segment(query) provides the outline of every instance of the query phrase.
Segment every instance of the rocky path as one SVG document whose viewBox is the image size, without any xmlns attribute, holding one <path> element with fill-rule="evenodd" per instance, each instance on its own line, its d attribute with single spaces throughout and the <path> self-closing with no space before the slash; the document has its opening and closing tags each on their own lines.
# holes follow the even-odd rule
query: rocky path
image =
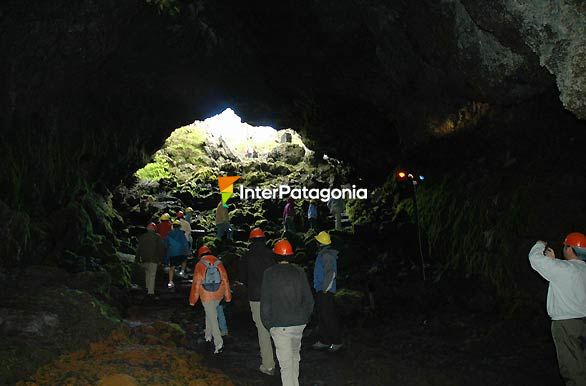
<svg viewBox="0 0 586 386">
<path fill-rule="evenodd" d="M 562 385 L 557 373 L 554 350 L 545 324 L 537 331 L 507 322 L 454 309 L 435 315 L 396 312 L 392 315 L 375 315 L 361 319 L 344 321 L 346 333 L 344 349 L 336 353 L 319 352 L 309 348 L 313 340 L 310 333 L 304 338 L 301 355 L 300 384 L 309 386 L 336 385 L 411 385 L 415 386 L 472 385 L 543 385 L 551 386 Z M 187 304 L 189 282 L 178 285 L 175 291 L 168 292 L 162 290 L 159 301 L 132 306 L 127 317 L 128 322 L 163 320 L 180 324 L 187 332 L 187 350 L 201 354 L 204 365 L 223 372 L 238 386 L 265 386 L 280 385 L 279 375 L 267 376 L 257 370 L 260 363 L 256 331 L 247 310 L 240 305 L 228 305 L 226 315 L 231 336 L 225 339 L 225 351 L 220 355 L 212 355 L 212 347 L 203 340 L 204 315 L 200 304 L 193 308 Z"/>
</svg>

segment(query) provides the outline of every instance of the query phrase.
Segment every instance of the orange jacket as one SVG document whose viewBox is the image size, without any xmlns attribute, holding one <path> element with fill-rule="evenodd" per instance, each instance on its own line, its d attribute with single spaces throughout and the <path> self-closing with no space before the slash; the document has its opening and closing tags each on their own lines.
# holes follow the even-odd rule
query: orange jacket
<svg viewBox="0 0 586 386">
<path fill-rule="evenodd" d="M 221 300 L 225 298 L 227 303 L 231 301 L 231 294 L 228 277 L 227 273 L 222 263 L 217 266 L 221 276 L 221 284 L 219 289 L 214 292 L 209 292 L 204 289 L 202 285 L 206 269 L 205 265 L 201 261 L 196 264 L 189 300 L 190 305 L 194 305 L 201 298 L 201 302 L 207 302 L 215 300 Z M 218 259 L 212 255 L 206 255 L 200 259 L 206 259 L 211 265 Z"/>
</svg>

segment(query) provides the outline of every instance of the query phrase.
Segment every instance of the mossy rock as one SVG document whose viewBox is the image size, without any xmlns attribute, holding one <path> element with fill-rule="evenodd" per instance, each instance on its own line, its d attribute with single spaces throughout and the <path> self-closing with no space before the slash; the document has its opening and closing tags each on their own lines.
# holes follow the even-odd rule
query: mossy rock
<svg viewBox="0 0 586 386">
<path fill-rule="evenodd" d="M 247 172 L 242 176 L 242 183 L 247 185 L 244 186 L 258 186 L 263 183 L 269 180 L 270 176 L 266 173 L 262 171 L 256 170 L 255 171 Z"/>
<path fill-rule="evenodd" d="M 303 161 L 305 156 L 305 150 L 302 146 L 295 144 L 289 143 L 285 143 L 277 146 L 269 153 L 268 158 L 273 159 L 276 161 L 282 161 L 287 163 L 291 165 L 295 165 Z"/>
<path fill-rule="evenodd" d="M 365 303 L 366 294 L 361 291 L 352 290 L 348 289 L 341 289 L 336 292 L 335 296 L 335 300 L 336 306 L 341 316 L 351 316 L 360 313 Z"/>
<path fill-rule="evenodd" d="M 73 275 L 67 284 L 71 288 L 85 291 L 95 296 L 104 298 L 108 295 L 112 279 L 109 273 L 105 272 L 95 272 L 85 271 Z"/>
<path fill-rule="evenodd" d="M 8 289 L 2 292 L 0 301 L 4 304 L 2 311 L 2 321 L 4 337 L 0 342 L 0 371 L 3 381 L 13 385 L 18 379 L 25 379 L 38 368 L 66 352 L 77 350 L 87 346 L 91 342 L 103 339 L 120 326 L 120 321 L 109 308 L 88 293 L 63 287 L 45 287 L 40 292 L 37 288 L 25 289 Z"/>
</svg>

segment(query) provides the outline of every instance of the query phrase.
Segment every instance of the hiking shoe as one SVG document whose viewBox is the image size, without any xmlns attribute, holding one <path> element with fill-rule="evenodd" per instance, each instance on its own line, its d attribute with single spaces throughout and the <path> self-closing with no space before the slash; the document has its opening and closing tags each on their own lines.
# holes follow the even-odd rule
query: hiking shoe
<svg viewBox="0 0 586 386">
<path fill-rule="evenodd" d="M 223 351 L 223 346 L 219 346 L 221 347 L 216 347 L 214 351 L 214 354 L 221 354 Z"/>
<path fill-rule="evenodd" d="M 343 344 L 330 344 L 332 345 L 328 346 L 327 351 L 331 352 L 335 352 L 339 350 L 343 347 Z"/>
<path fill-rule="evenodd" d="M 328 349 L 332 346 L 319 342 L 321 341 L 318 341 L 312 345 L 312 348 L 316 350 L 326 349 L 327 347 Z"/>
<path fill-rule="evenodd" d="M 175 286 L 174 282 L 170 281 L 172 282 L 169 282 L 167 286 L 169 290 L 170 289 L 171 289 L 175 287 Z"/>
<path fill-rule="evenodd" d="M 271 376 L 275 374 L 275 369 L 274 367 L 270 369 L 265 368 L 262 364 L 259 368 L 259 371 L 267 375 L 269 375 Z"/>
</svg>

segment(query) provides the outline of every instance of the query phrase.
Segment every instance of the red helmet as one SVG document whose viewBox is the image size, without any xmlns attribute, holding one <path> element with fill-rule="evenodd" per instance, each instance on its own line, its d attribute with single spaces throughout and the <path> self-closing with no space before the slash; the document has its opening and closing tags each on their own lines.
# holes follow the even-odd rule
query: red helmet
<svg viewBox="0 0 586 386">
<path fill-rule="evenodd" d="M 252 229 L 249 235 L 249 239 L 262 238 L 266 237 L 265 236 L 265 234 L 262 229 L 257 227 L 257 228 Z"/>
<path fill-rule="evenodd" d="M 577 232 L 571 232 L 573 233 L 568 234 L 565 239 L 563 244 L 572 247 L 578 247 L 582 248 L 586 247 L 586 237 L 583 233 Z"/>
<path fill-rule="evenodd" d="M 198 258 L 199 258 L 203 255 L 211 254 L 212 253 L 210 249 L 205 245 L 203 245 L 198 249 L 197 254 Z"/>
<path fill-rule="evenodd" d="M 177 219 L 184 218 L 184 215 L 183 211 L 179 210 L 181 211 L 177 211 L 176 213 L 176 217 L 179 218 Z"/>
<path fill-rule="evenodd" d="M 273 252 L 278 255 L 285 256 L 290 256 L 294 254 L 293 249 L 289 241 L 284 239 L 280 240 L 274 245 Z"/>
<path fill-rule="evenodd" d="M 151 222 L 147 225 L 147 229 L 154 230 L 156 231 L 157 227 L 155 223 Z"/>
</svg>

